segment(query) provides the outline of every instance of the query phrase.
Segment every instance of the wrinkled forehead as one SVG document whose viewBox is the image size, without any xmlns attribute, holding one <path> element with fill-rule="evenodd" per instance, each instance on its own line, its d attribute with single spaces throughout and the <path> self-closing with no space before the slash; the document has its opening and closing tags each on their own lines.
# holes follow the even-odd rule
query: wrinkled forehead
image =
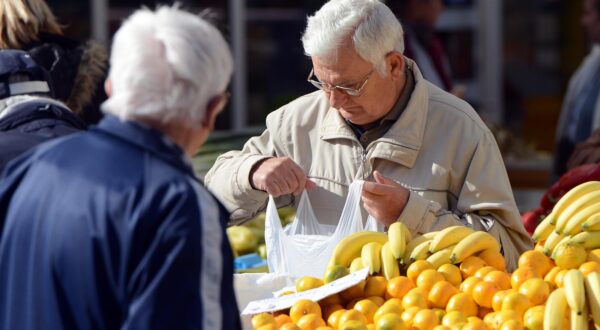
<svg viewBox="0 0 600 330">
<path fill-rule="evenodd" d="M 319 57 L 315 56 L 311 57 L 315 74 L 321 81 L 334 84 L 349 82 L 354 82 L 358 79 L 362 78 L 373 67 L 371 63 L 359 56 L 353 48 L 343 47 L 338 49 L 335 56 Z"/>
</svg>

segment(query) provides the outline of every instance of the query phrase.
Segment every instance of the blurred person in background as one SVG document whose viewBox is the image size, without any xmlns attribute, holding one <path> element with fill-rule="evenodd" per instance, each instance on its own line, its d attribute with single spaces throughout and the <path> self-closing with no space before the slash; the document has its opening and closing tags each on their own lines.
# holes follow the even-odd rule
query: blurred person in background
<svg viewBox="0 0 600 330">
<path fill-rule="evenodd" d="M 48 140 L 73 133 L 85 128 L 83 121 L 61 102 L 52 98 L 53 88 L 48 74 L 43 68 L 36 64 L 28 53 L 20 50 L 12 50 L 0 49 L 0 56 L 0 117 L 0 174 L 8 162 L 33 147 Z"/>
<path fill-rule="evenodd" d="M 435 30 L 437 22 L 444 8 L 443 0 L 387 0 L 386 2 L 401 22 L 404 30 L 405 50 L 404 55 L 414 60 L 419 66 L 424 78 L 439 87 L 463 99 L 466 91 L 464 85 L 453 85 L 450 66 L 443 43 L 437 34 Z"/>
<path fill-rule="evenodd" d="M 68 38 L 63 35 L 63 28 L 59 23 L 46 3 L 42 0 L 1 0 L 0 5 L 0 49 L 21 49 L 27 51 L 37 63 L 46 69 L 50 74 L 54 87 L 55 98 L 65 103 L 72 111 L 78 115 L 88 124 L 96 123 L 101 117 L 99 106 L 106 96 L 103 90 L 103 82 L 106 77 L 107 55 L 105 48 L 95 41 L 79 42 Z"/>
<path fill-rule="evenodd" d="M 556 145 L 552 177 L 554 182 L 569 169 L 600 157 L 594 157 L 595 149 L 589 148 L 599 144 L 593 141 L 599 137 L 593 137 L 591 133 L 600 127 L 600 0 L 583 0 L 583 10 L 581 20 L 588 40 L 592 48 L 569 81 L 568 88 L 564 99 L 556 133 Z M 590 137 L 591 141 L 585 141 Z"/>
<path fill-rule="evenodd" d="M 492 134 L 470 105 L 424 79 L 417 64 L 403 55 L 404 47 L 402 26 L 389 8 L 378 0 L 331 0 L 309 18 L 302 40 L 305 52 L 312 60 L 313 67 L 307 80 L 319 90 L 300 97 L 270 114 L 266 120 L 267 129 L 260 136 L 251 138 L 240 151 L 231 151 L 220 156 L 205 178 L 207 185 L 232 211 L 232 223 L 243 222 L 265 208 L 269 195 L 277 197 L 279 207 L 299 202 L 295 197 L 306 189 L 316 216 L 322 224 L 337 225 L 351 183 L 358 179 L 371 180 L 364 184 L 362 198 L 364 210 L 386 227 L 397 221 L 403 222 L 413 234 L 430 232 L 450 226 L 461 225 L 489 232 L 501 243 L 509 269 L 515 268 L 519 254 L 532 247 L 531 240 L 522 225 L 501 155 Z"/>
<path fill-rule="evenodd" d="M 100 123 L 87 131 L 47 143 L 26 156 L 10 163 L 0 184 L 0 329 L 239 329 L 240 323 L 233 286 L 233 255 L 224 231 L 229 214 L 195 176 L 189 157 L 205 142 L 228 98 L 226 89 L 231 77 L 233 62 L 229 47 L 217 29 L 203 19 L 174 7 L 161 7 L 155 11 L 139 10 L 125 21 L 114 37 L 110 62 L 111 68 L 106 85 L 108 99 L 101 107 L 106 114 Z"/>
</svg>

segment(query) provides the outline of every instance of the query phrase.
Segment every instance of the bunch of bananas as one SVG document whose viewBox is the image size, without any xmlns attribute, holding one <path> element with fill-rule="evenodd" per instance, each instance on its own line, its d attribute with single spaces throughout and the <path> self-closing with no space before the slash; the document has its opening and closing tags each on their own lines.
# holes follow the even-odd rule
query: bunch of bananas
<svg viewBox="0 0 600 330">
<path fill-rule="evenodd" d="M 500 251 L 500 246 L 497 240 L 488 233 L 461 226 L 455 226 L 413 237 L 403 223 L 397 222 L 390 226 L 387 234 L 375 232 L 358 232 L 343 239 L 337 246 L 329 263 L 330 266 L 339 265 L 349 268 L 350 273 L 368 266 L 370 274 L 380 273 L 385 276 L 387 280 L 400 275 L 400 266 L 407 266 L 418 260 L 428 260 L 435 268 L 448 263 L 457 264 L 469 257 L 485 250 Z"/>
<path fill-rule="evenodd" d="M 597 329 L 600 325 L 600 273 L 594 272 L 584 276 L 580 270 L 576 269 L 571 269 L 564 275 L 564 288 L 559 288 L 553 291 L 548 298 L 544 314 L 544 328 L 551 329 L 562 329 L 568 325 L 566 322 L 570 322 L 570 329 L 588 329 L 590 314 Z"/>
<path fill-rule="evenodd" d="M 551 212 L 540 224 L 531 237 L 537 242 L 537 247 L 543 250 L 546 255 L 550 256 L 554 259 L 560 258 L 561 251 L 567 246 L 577 246 L 587 250 L 592 250 L 600 247 L 600 181 L 590 181 L 577 186 L 572 189 L 560 199 Z"/>
</svg>

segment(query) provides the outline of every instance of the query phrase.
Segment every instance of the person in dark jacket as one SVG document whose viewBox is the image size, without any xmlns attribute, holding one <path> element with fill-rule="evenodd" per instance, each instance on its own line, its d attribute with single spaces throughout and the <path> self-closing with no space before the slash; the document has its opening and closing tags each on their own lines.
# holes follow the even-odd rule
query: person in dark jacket
<svg viewBox="0 0 600 330">
<path fill-rule="evenodd" d="M 4 87 L 0 87 L 0 174 L 8 162 L 35 146 L 51 139 L 77 132 L 85 128 L 83 121 L 61 102 L 52 98 L 53 90 L 48 73 L 33 60 L 26 52 L 19 50 L 0 50 L 0 83 Z"/>
<path fill-rule="evenodd" d="M 240 321 L 233 286 L 233 255 L 224 230 L 229 213 L 195 176 L 190 158 L 205 141 L 228 98 L 226 89 L 231 77 L 233 61 L 227 44 L 218 30 L 201 18 L 185 12 L 175 6 L 135 12 L 116 33 L 112 47 L 111 68 L 106 86 L 109 98 L 102 106 L 105 116 L 98 125 L 87 131 L 50 142 L 10 163 L 0 184 L 0 329 L 240 329 Z"/>
<path fill-rule="evenodd" d="M 44 67 L 49 72 L 55 87 L 55 98 L 62 101 L 88 124 L 97 123 L 101 117 L 99 106 L 106 98 L 103 88 L 103 82 L 106 77 L 107 53 L 104 47 L 100 43 L 90 40 L 83 42 L 73 40 L 64 36 L 63 29 L 44 0 L 1 0 L 0 6 L 0 49 L 21 49 L 27 51 L 37 63 Z"/>
</svg>

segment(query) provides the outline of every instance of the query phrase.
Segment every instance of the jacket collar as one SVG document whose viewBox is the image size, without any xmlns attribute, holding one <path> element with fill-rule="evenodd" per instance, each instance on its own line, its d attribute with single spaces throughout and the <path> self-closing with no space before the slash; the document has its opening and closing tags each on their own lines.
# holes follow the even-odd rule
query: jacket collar
<svg viewBox="0 0 600 330">
<path fill-rule="evenodd" d="M 47 119 L 59 120 L 67 123 L 73 127 L 81 130 L 85 129 L 85 123 L 76 115 L 64 105 L 57 101 L 51 99 L 39 97 L 27 97 L 20 101 L 7 107 L 0 119 L 0 131 L 5 131 L 13 129 L 19 126 L 33 121 Z"/>
<path fill-rule="evenodd" d="M 183 150 L 170 139 L 163 134 L 156 130 L 139 122 L 133 121 L 123 121 L 113 115 L 106 114 L 97 126 L 93 126 L 90 130 L 100 132 L 117 138 L 147 151 L 171 164 L 195 178 L 195 174 L 191 162 Z"/>
<path fill-rule="evenodd" d="M 424 133 L 428 111 L 428 91 L 427 82 L 423 77 L 415 62 L 405 57 L 409 70 L 412 70 L 415 80 L 415 88 L 410 98 L 406 107 L 398 119 L 390 129 L 379 139 L 370 143 L 366 150 L 370 158 L 381 158 L 398 163 L 409 168 L 413 166 L 415 162 L 423 142 Z M 321 139 L 327 141 L 338 139 L 350 139 L 358 142 L 352 130 L 341 116 L 337 110 L 330 107 L 327 111 L 321 127 Z"/>
</svg>

